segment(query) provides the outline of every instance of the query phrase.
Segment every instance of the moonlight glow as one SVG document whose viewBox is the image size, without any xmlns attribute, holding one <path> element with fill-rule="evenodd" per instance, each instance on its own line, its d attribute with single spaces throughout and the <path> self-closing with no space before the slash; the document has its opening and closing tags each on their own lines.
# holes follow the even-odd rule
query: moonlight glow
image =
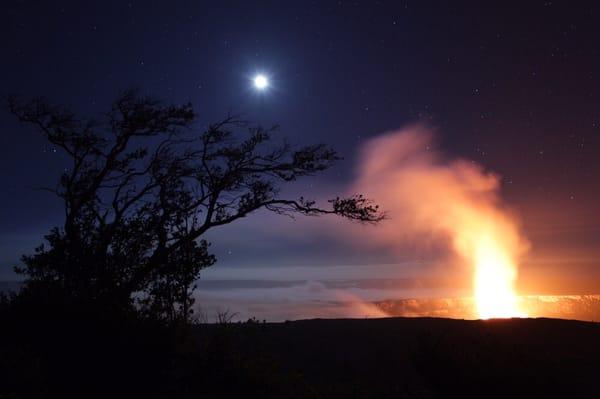
<svg viewBox="0 0 600 399">
<path fill-rule="evenodd" d="M 269 85 L 269 83 L 268 79 L 265 75 L 259 74 L 254 77 L 253 82 L 256 89 L 261 90 L 261 91 L 266 89 Z"/>
</svg>

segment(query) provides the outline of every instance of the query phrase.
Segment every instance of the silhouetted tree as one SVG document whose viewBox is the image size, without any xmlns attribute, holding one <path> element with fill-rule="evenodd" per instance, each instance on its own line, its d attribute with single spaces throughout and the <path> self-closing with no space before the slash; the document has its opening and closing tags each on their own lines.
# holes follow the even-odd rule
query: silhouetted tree
<svg viewBox="0 0 600 399">
<path fill-rule="evenodd" d="M 378 207 L 360 195 L 330 200 L 328 208 L 319 207 L 313 200 L 280 198 L 279 185 L 323 171 L 339 159 L 335 151 L 322 144 L 294 148 L 288 144 L 270 146 L 271 130 L 255 127 L 231 118 L 210 126 L 198 135 L 194 135 L 192 125 L 196 116 L 190 104 L 164 106 L 158 101 L 140 96 L 134 91 L 127 91 L 116 99 L 111 109 L 100 121 L 78 118 L 68 109 L 54 106 L 39 98 L 23 102 L 11 97 L 9 109 L 23 122 L 34 124 L 52 144 L 66 153 L 72 164 L 62 175 L 56 188 L 52 189 L 64 202 L 65 222 L 45 236 L 48 244 L 38 247 L 34 254 L 22 257 L 24 266 L 16 269 L 27 277 L 25 290 L 37 295 L 56 296 L 69 303 L 93 303 L 121 311 L 136 311 L 138 303 L 149 315 L 170 321 L 187 320 L 192 311 L 194 282 L 202 269 L 213 264 L 216 258 L 209 252 L 209 243 L 202 238 L 209 229 L 230 223 L 262 208 L 281 214 L 325 215 L 333 214 L 361 222 L 377 222 L 384 218 Z M 246 128 L 249 132 L 242 140 L 232 133 L 237 128 Z"/>
</svg>

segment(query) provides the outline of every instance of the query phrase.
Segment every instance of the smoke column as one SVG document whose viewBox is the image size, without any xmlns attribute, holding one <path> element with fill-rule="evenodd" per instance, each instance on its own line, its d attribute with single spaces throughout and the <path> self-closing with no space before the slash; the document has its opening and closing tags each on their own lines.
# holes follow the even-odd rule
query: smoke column
<svg viewBox="0 0 600 399">
<path fill-rule="evenodd" d="M 352 188 L 354 192 L 361 192 L 376 200 L 388 213 L 389 218 L 374 230 L 373 237 L 377 242 L 392 246 L 407 240 L 446 240 L 459 261 L 467 265 L 473 274 L 473 293 L 480 318 L 521 316 L 526 315 L 518 307 L 515 285 L 517 277 L 517 261 L 527 248 L 527 240 L 520 234 L 517 220 L 503 208 L 499 196 L 500 181 L 498 176 L 485 171 L 475 163 L 461 159 L 449 159 L 433 148 L 433 132 L 423 125 L 415 125 L 371 139 L 362 150 L 357 178 Z"/>
</svg>

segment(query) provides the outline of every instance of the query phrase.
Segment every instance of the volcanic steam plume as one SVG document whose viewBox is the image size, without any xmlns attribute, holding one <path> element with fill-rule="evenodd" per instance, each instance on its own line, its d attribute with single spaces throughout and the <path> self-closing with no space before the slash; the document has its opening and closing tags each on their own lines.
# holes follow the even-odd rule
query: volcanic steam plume
<svg viewBox="0 0 600 399">
<path fill-rule="evenodd" d="M 366 193 L 377 201 L 388 213 L 390 218 L 373 231 L 373 239 L 392 247 L 405 240 L 446 240 L 453 254 L 463 263 L 469 265 L 469 270 L 473 275 L 473 294 L 478 315 L 482 318 L 524 316 L 524 312 L 519 308 L 515 286 L 518 260 L 527 248 L 527 240 L 520 234 L 518 221 L 503 207 L 499 196 L 500 180 L 497 175 L 485 171 L 481 166 L 463 159 L 449 159 L 442 153 L 434 149 L 432 131 L 423 125 L 416 125 L 383 135 L 369 141 L 362 150 L 357 178 L 352 189 L 356 192 Z"/>
</svg>

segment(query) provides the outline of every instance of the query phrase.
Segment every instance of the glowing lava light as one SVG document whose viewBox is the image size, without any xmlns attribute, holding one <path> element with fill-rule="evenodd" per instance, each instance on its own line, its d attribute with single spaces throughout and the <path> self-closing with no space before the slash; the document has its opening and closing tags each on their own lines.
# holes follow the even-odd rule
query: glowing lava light
<svg viewBox="0 0 600 399">
<path fill-rule="evenodd" d="M 517 317 L 527 317 L 526 313 L 520 310 L 518 304 L 518 296 L 514 287 L 517 276 L 517 267 L 509 252 L 504 250 L 499 242 L 488 236 L 484 236 L 477 240 L 474 257 L 475 266 L 474 285 L 474 293 L 476 306 L 479 317 L 483 319 Z"/>
</svg>

